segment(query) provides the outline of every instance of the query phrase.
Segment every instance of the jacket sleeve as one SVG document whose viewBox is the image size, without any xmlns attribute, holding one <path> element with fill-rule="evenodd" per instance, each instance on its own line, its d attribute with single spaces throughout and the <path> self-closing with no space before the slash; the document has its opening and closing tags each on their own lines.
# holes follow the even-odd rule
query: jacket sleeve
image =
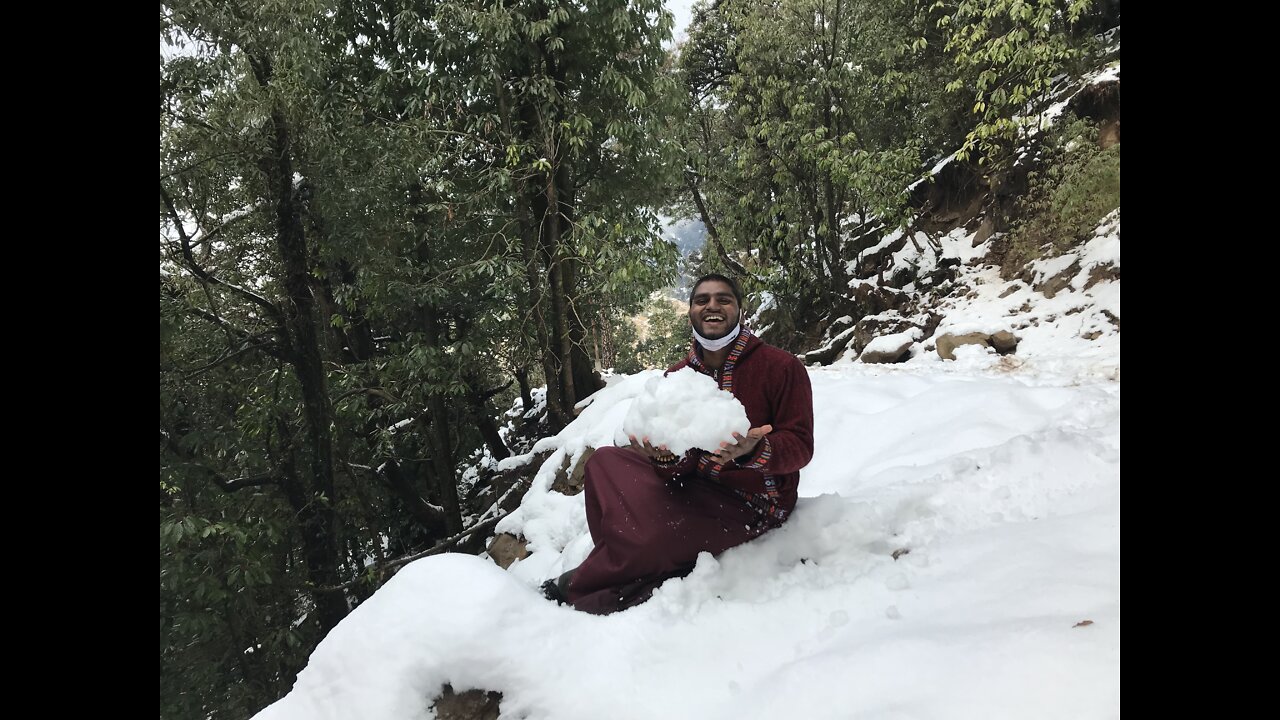
<svg viewBox="0 0 1280 720">
<path fill-rule="evenodd" d="M 776 409 L 771 423 L 773 430 L 763 438 L 751 455 L 739 459 L 738 465 L 743 468 L 773 475 L 782 475 L 796 472 L 809 463 L 813 455 L 813 418 L 812 391 L 808 372 L 797 358 L 791 357 L 791 362 L 783 364 L 772 379 L 770 391 L 771 399 Z"/>
</svg>

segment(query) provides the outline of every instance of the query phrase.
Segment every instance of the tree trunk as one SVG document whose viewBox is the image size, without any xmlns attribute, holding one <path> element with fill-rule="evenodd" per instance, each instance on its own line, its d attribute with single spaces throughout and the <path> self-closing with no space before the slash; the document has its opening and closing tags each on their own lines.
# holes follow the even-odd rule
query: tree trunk
<svg viewBox="0 0 1280 720">
<path fill-rule="evenodd" d="M 835 191 L 831 180 L 828 175 L 824 180 L 824 194 L 828 232 L 825 239 L 814 239 L 825 248 L 827 262 L 831 276 L 832 290 L 838 294 L 845 294 L 848 290 L 847 274 L 840 258 L 840 231 L 841 225 L 838 206 L 835 197 Z"/>
<path fill-rule="evenodd" d="M 573 385 L 575 391 L 574 404 L 589 396 L 604 386 L 603 381 L 592 363 L 586 348 L 586 329 L 582 320 L 583 315 L 590 313 L 590 307 L 579 307 L 574 289 L 577 285 L 579 261 L 573 258 L 566 258 L 562 264 L 562 279 L 569 290 L 567 303 L 568 309 L 566 320 L 569 330 Z"/>
<path fill-rule="evenodd" d="M 416 521 L 422 525 L 434 537 L 443 538 L 454 533 L 449 528 L 446 517 L 427 503 L 395 460 L 387 460 L 383 467 L 383 473 L 390 487 Z"/>
<path fill-rule="evenodd" d="M 431 464 L 437 492 L 445 511 L 445 521 L 450 535 L 462 531 L 462 520 L 456 480 L 455 465 L 449 425 L 450 417 L 443 393 L 434 390 L 426 396 L 429 416 L 428 441 L 432 450 Z M 425 305 L 422 309 L 423 328 L 427 346 L 435 350 L 441 348 L 441 329 L 439 319 L 434 308 Z"/>
<path fill-rule="evenodd" d="M 492 410 L 488 401 L 489 396 L 482 385 L 481 379 L 468 371 L 465 376 L 468 389 L 467 398 L 470 405 L 474 421 L 492 457 L 496 460 L 502 460 L 512 454 L 503 441 L 497 424 L 495 420 L 496 413 Z M 510 385 L 509 381 L 506 386 Z"/>
<path fill-rule="evenodd" d="M 686 171 L 685 176 L 687 186 L 698 210 L 703 223 L 719 257 L 731 271 L 744 279 L 748 274 L 747 270 L 739 263 L 730 256 L 722 242 L 716 226 L 710 215 L 695 179 L 694 173 Z"/>
<path fill-rule="evenodd" d="M 813 232 L 812 239 L 812 255 L 813 271 L 816 279 L 821 280 L 824 274 L 823 269 L 826 265 L 825 240 L 822 233 L 823 213 L 818 201 L 817 181 L 815 180 L 811 187 L 806 188 L 809 201 L 809 211 L 811 219 Z M 809 239 L 805 238 L 805 245 L 809 245 Z"/>
<path fill-rule="evenodd" d="M 310 594 L 315 606 L 315 622 L 322 638 L 349 613 L 343 593 L 323 592 L 322 588 L 337 585 L 338 548 L 332 529 L 331 508 L 327 502 L 318 500 L 302 480 L 297 465 L 295 448 L 291 447 L 291 433 L 283 419 L 277 419 L 277 431 L 282 441 L 281 466 L 282 485 L 286 498 L 298 521 L 299 532 L 303 547 L 303 559 L 310 588 Z"/>
<path fill-rule="evenodd" d="M 293 192 L 293 163 L 290 131 L 282 108 L 276 105 L 271 114 L 273 133 L 270 154 L 259 159 L 259 167 L 275 200 L 276 243 L 284 272 L 283 285 L 287 298 L 284 308 L 290 348 L 287 354 L 300 385 L 305 425 L 306 455 L 309 461 L 309 483 L 300 483 L 295 476 L 290 501 L 295 504 L 306 551 L 305 556 L 321 631 L 326 634 L 349 612 L 344 594 L 318 592 L 319 588 L 339 584 L 340 551 L 337 541 L 337 518 L 332 506 L 335 501 L 334 465 L 331 430 L 333 417 L 322 360 L 321 341 L 316 329 L 315 303 L 310 284 L 308 249 L 299 207 Z M 250 60 L 259 84 L 266 89 L 271 77 L 271 61 L 254 56 Z"/>
<path fill-rule="evenodd" d="M 528 413 L 533 407 L 533 401 L 528 376 L 528 371 L 525 366 L 522 366 L 514 372 L 519 388 L 524 413 Z"/>
<path fill-rule="evenodd" d="M 554 197 L 552 175 L 547 173 L 543 187 L 536 187 L 532 183 L 522 184 L 517 199 L 517 211 L 521 216 L 521 226 L 524 231 L 522 247 L 525 260 L 531 307 L 547 389 L 546 398 L 549 423 L 552 430 L 557 431 L 567 425 L 571 418 L 563 404 L 562 363 L 556 350 L 559 344 L 558 321 L 560 317 L 557 303 L 562 299 L 558 294 L 555 283 L 557 258 L 554 245 L 548 243 L 549 225 L 554 218 L 558 227 L 558 214 L 552 212 L 548 201 Z M 540 125 L 538 113 L 530 104 L 524 103 L 520 109 L 522 123 L 527 132 L 546 132 Z"/>
<path fill-rule="evenodd" d="M 828 231 L 825 246 L 831 277 L 832 290 L 839 296 L 848 293 L 848 278 L 846 270 L 841 259 L 841 226 L 840 213 L 843 207 L 843 200 L 837 201 L 837 193 L 829 171 L 823 177 L 823 187 Z M 839 52 L 839 41 L 843 11 L 843 0 L 836 0 L 834 16 L 829 23 L 831 28 L 831 44 L 828 50 L 826 64 L 829 72 L 834 66 L 835 60 Z M 824 103 L 823 116 L 828 138 L 835 139 L 841 136 L 840 120 L 832 114 L 833 99 L 829 87 L 824 90 Z"/>
<path fill-rule="evenodd" d="M 567 286 L 561 232 L 561 217 L 558 194 L 554 174 L 548 174 L 546 181 L 546 214 L 544 218 L 544 244 L 551 257 L 550 274 L 553 339 L 552 348 L 559 361 L 560 403 L 564 413 L 570 413 L 575 401 L 572 343 L 569 324 L 569 290 Z"/>
</svg>

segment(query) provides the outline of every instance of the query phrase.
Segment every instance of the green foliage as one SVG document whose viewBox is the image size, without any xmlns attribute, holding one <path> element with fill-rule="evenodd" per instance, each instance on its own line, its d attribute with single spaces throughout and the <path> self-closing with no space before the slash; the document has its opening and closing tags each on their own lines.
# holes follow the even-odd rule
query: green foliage
<svg viewBox="0 0 1280 720">
<path fill-rule="evenodd" d="M 483 398 L 514 374 L 553 386 L 585 357 L 623 372 L 668 366 L 688 350 L 687 320 L 650 293 L 673 280 L 677 249 L 659 236 L 656 208 L 707 216 L 724 246 L 706 250 L 700 268 L 747 271 L 746 291 L 772 290 L 797 328 L 846 294 L 851 235 L 902 225 L 909 216 L 905 188 L 963 141 L 975 102 L 988 138 L 999 138 L 1080 54 L 1079 0 L 1055 15 L 1047 2 L 961 3 L 949 9 L 908 0 L 728 0 L 698 5 L 688 42 L 674 61 L 662 50 L 672 22 L 659 0 L 428 0 L 407 2 L 172 0 L 161 5 L 161 41 L 184 52 L 162 52 L 160 87 L 161 716 L 244 718 L 284 693 L 324 630 L 325 607 L 358 605 L 382 580 L 369 565 L 435 544 L 446 532 L 425 504 L 446 506 L 456 493 L 455 460 L 477 454 L 492 415 Z M 1064 136 L 1061 168 L 1036 179 L 1023 244 L 1070 242 L 1118 193 L 1118 149 L 1086 156 Z M 642 341 L 631 317 L 645 316 L 649 334 Z"/>
<path fill-rule="evenodd" d="M 643 330 L 643 340 L 634 321 L 629 321 L 619 326 L 620 330 L 615 337 L 615 345 L 618 349 L 616 369 L 619 373 L 630 374 L 649 369 L 664 369 L 678 361 L 688 353 L 690 342 L 690 334 L 687 316 L 666 297 L 650 298 L 642 313 L 636 316 Z"/>
<path fill-rule="evenodd" d="M 1101 150 L 1097 142 L 1097 130 L 1085 121 L 1076 120 L 1064 123 L 1048 136 L 1041 150 L 1040 169 L 1029 174 L 1029 191 L 1016 209 L 1017 220 L 1010 231 L 1009 250 L 1004 262 L 1006 271 L 1018 268 L 1033 259 L 1057 255 L 1089 239 L 1103 217 L 1120 206 L 1120 143 Z"/>
<path fill-rule="evenodd" d="M 963 139 L 963 112 L 943 89 L 952 61 L 942 52 L 942 37 L 918 2 L 854 0 L 775 0 L 765 3 L 730 1 L 698 6 L 677 70 L 687 96 L 688 118 L 676 128 L 686 152 L 686 198 L 676 210 L 688 214 L 706 210 L 733 261 L 747 266 L 749 287 L 774 292 L 789 309 L 823 305 L 821 297 L 847 293 L 848 236 L 881 226 L 898 227 L 910 218 L 906 188 L 921 175 L 921 166 L 950 152 Z M 705 259 L 714 266 L 729 265 L 709 246 Z"/>
<path fill-rule="evenodd" d="M 555 293 L 567 318 L 620 317 L 673 277 L 676 251 L 659 238 L 656 215 L 676 157 L 676 144 L 655 128 L 671 110 L 673 82 L 660 74 L 671 19 L 657 0 L 576 4 L 553 1 L 363 3 L 178 0 L 161 5 L 161 43 L 183 46 L 183 54 L 161 52 L 161 149 L 161 704 L 164 717 L 246 717 L 283 694 L 322 634 L 320 605 L 329 597 L 354 606 L 385 578 L 370 575 L 368 565 L 431 546 L 446 533 L 419 512 L 424 502 L 445 507 L 451 522 L 464 510 L 447 508 L 455 460 L 472 455 L 485 440 L 478 426 L 494 417 L 483 396 L 519 370 L 538 385 L 550 309 L 546 299 Z M 317 567 L 353 584 L 337 591 L 317 587 Z M 305 265 L 302 298 L 287 259 L 296 250 Z M 562 192 L 554 212 L 538 210 L 549 182 Z M 303 356 L 318 353 L 321 379 L 306 376 Z M 565 226 L 558 236 L 543 231 L 553 215 Z M 397 467 L 403 487 L 393 487 L 385 467 Z"/>
<path fill-rule="evenodd" d="M 263 699 L 286 693 L 306 659 L 306 651 L 317 639 L 306 624 L 293 624 L 294 619 L 276 615 L 298 596 L 278 558 L 287 547 L 285 517 L 255 513 L 252 520 L 227 514 L 235 509 L 213 497 L 201 499 L 210 505 L 204 512 L 194 511 L 185 492 L 175 491 L 169 511 L 161 510 L 160 547 L 161 717 L 248 717 L 260 709 Z"/>
<path fill-rule="evenodd" d="M 1002 164 L 1029 129 L 1039 130 L 1052 88 L 1065 73 L 1080 69 L 1079 62 L 1094 53 L 1092 39 L 1077 26 L 1094 4 L 1094 0 L 962 0 L 956 3 L 940 0 L 931 7 L 938 14 L 937 25 L 947 33 L 945 49 L 953 54 L 958 75 L 946 85 L 948 90 L 972 99 L 972 111 L 979 121 L 968 134 L 958 157 L 966 160 L 975 150 L 981 152 L 980 162 Z"/>
<path fill-rule="evenodd" d="M 1088 0 L 943 0 L 939 2 L 851 0 L 727 0 L 698 4 L 676 67 L 689 112 L 672 129 L 685 150 L 687 167 L 675 213 L 700 216 L 718 231 L 724 249 L 709 243 L 703 265 L 747 272 L 746 286 L 774 293 L 787 320 L 775 327 L 774 341 L 786 345 L 848 297 L 849 262 L 893 229 L 905 228 L 916 219 L 909 190 L 940 160 L 954 154 L 960 162 L 984 163 L 994 179 L 1008 169 L 1017 143 L 1033 144 L 1054 92 L 1097 60 L 1095 34 L 1119 25 L 1118 3 Z"/>
</svg>

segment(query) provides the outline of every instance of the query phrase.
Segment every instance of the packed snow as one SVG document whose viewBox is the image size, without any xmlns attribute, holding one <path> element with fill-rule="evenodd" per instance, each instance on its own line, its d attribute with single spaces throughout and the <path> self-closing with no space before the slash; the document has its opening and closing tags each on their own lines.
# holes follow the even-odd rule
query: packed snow
<svg viewBox="0 0 1280 720">
<path fill-rule="evenodd" d="M 847 357 L 827 367 L 810 367 L 815 411 L 815 456 L 801 474 L 799 505 L 784 527 L 716 557 L 703 554 L 691 576 L 666 582 L 648 603 L 612 616 L 595 617 L 544 600 L 536 585 L 581 561 L 591 549 L 581 495 L 566 496 L 550 489 L 558 469 L 580 462 L 588 447 L 625 443 L 624 423 L 660 370 L 611 378 L 571 425 L 513 462 L 541 462 L 526 498 L 497 528 L 526 538 L 531 554 L 504 571 L 485 558 L 455 554 L 430 557 L 411 563 L 342 622 L 317 648 L 290 694 L 258 715 L 264 720 L 339 718 L 416 720 L 434 717 L 429 705 L 444 685 L 500 691 L 502 718 L 543 719 L 958 718 L 1118 718 L 1120 714 L 1120 467 L 1119 212 L 1070 258 L 1040 267 L 1045 274 L 1079 271 L 1050 299 L 1020 280 L 1002 281 L 995 268 L 964 264 L 957 282 L 967 287 L 938 307 L 945 320 L 902 364 L 872 366 Z M 931 348 L 939 334 L 968 327 L 1011 330 L 1021 338 L 1014 356 L 973 345 L 958 347 L 955 361 L 942 361 Z M 941 257 L 981 258 L 987 247 L 960 232 L 941 239 Z M 1099 263 L 1114 273 L 1091 273 Z"/>
<path fill-rule="evenodd" d="M 634 400 L 623 424 L 623 431 L 628 438 L 633 437 L 642 442 L 646 439 L 653 447 L 664 446 L 671 452 L 682 456 L 693 447 L 716 452 L 722 442 L 732 444 L 736 442 L 734 434 L 745 435 L 750 428 L 744 407 L 731 393 L 719 390 L 716 381 L 692 368 L 686 367 L 672 373 L 653 377 L 646 381 L 642 394 Z"/>
</svg>

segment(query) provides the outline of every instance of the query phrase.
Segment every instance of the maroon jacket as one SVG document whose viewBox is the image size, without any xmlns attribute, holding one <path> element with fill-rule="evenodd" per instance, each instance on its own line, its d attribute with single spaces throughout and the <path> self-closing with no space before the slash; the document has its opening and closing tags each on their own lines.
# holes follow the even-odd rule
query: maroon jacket
<svg viewBox="0 0 1280 720">
<path fill-rule="evenodd" d="M 795 507 L 800 469 L 810 462 L 813 452 L 813 417 L 811 385 L 807 370 L 796 356 L 765 343 L 744 329 L 746 343 L 732 368 L 728 362 L 719 374 L 701 365 L 700 348 L 668 369 L 668 373 L 690 366 L 716 380 L 723 390 L 730 384 L 732 393 L 743 405 L 752 429 L 769 423 L 773 428 L 749 454 L 721 467 L 709 459 L 709 452 L 693 449 L 675 466 L 655 468 L 661 477 L 677 482 L 696 474 L 733 490 L 772 519 L 772 524 L 779 524 Z"/>
</svg>

